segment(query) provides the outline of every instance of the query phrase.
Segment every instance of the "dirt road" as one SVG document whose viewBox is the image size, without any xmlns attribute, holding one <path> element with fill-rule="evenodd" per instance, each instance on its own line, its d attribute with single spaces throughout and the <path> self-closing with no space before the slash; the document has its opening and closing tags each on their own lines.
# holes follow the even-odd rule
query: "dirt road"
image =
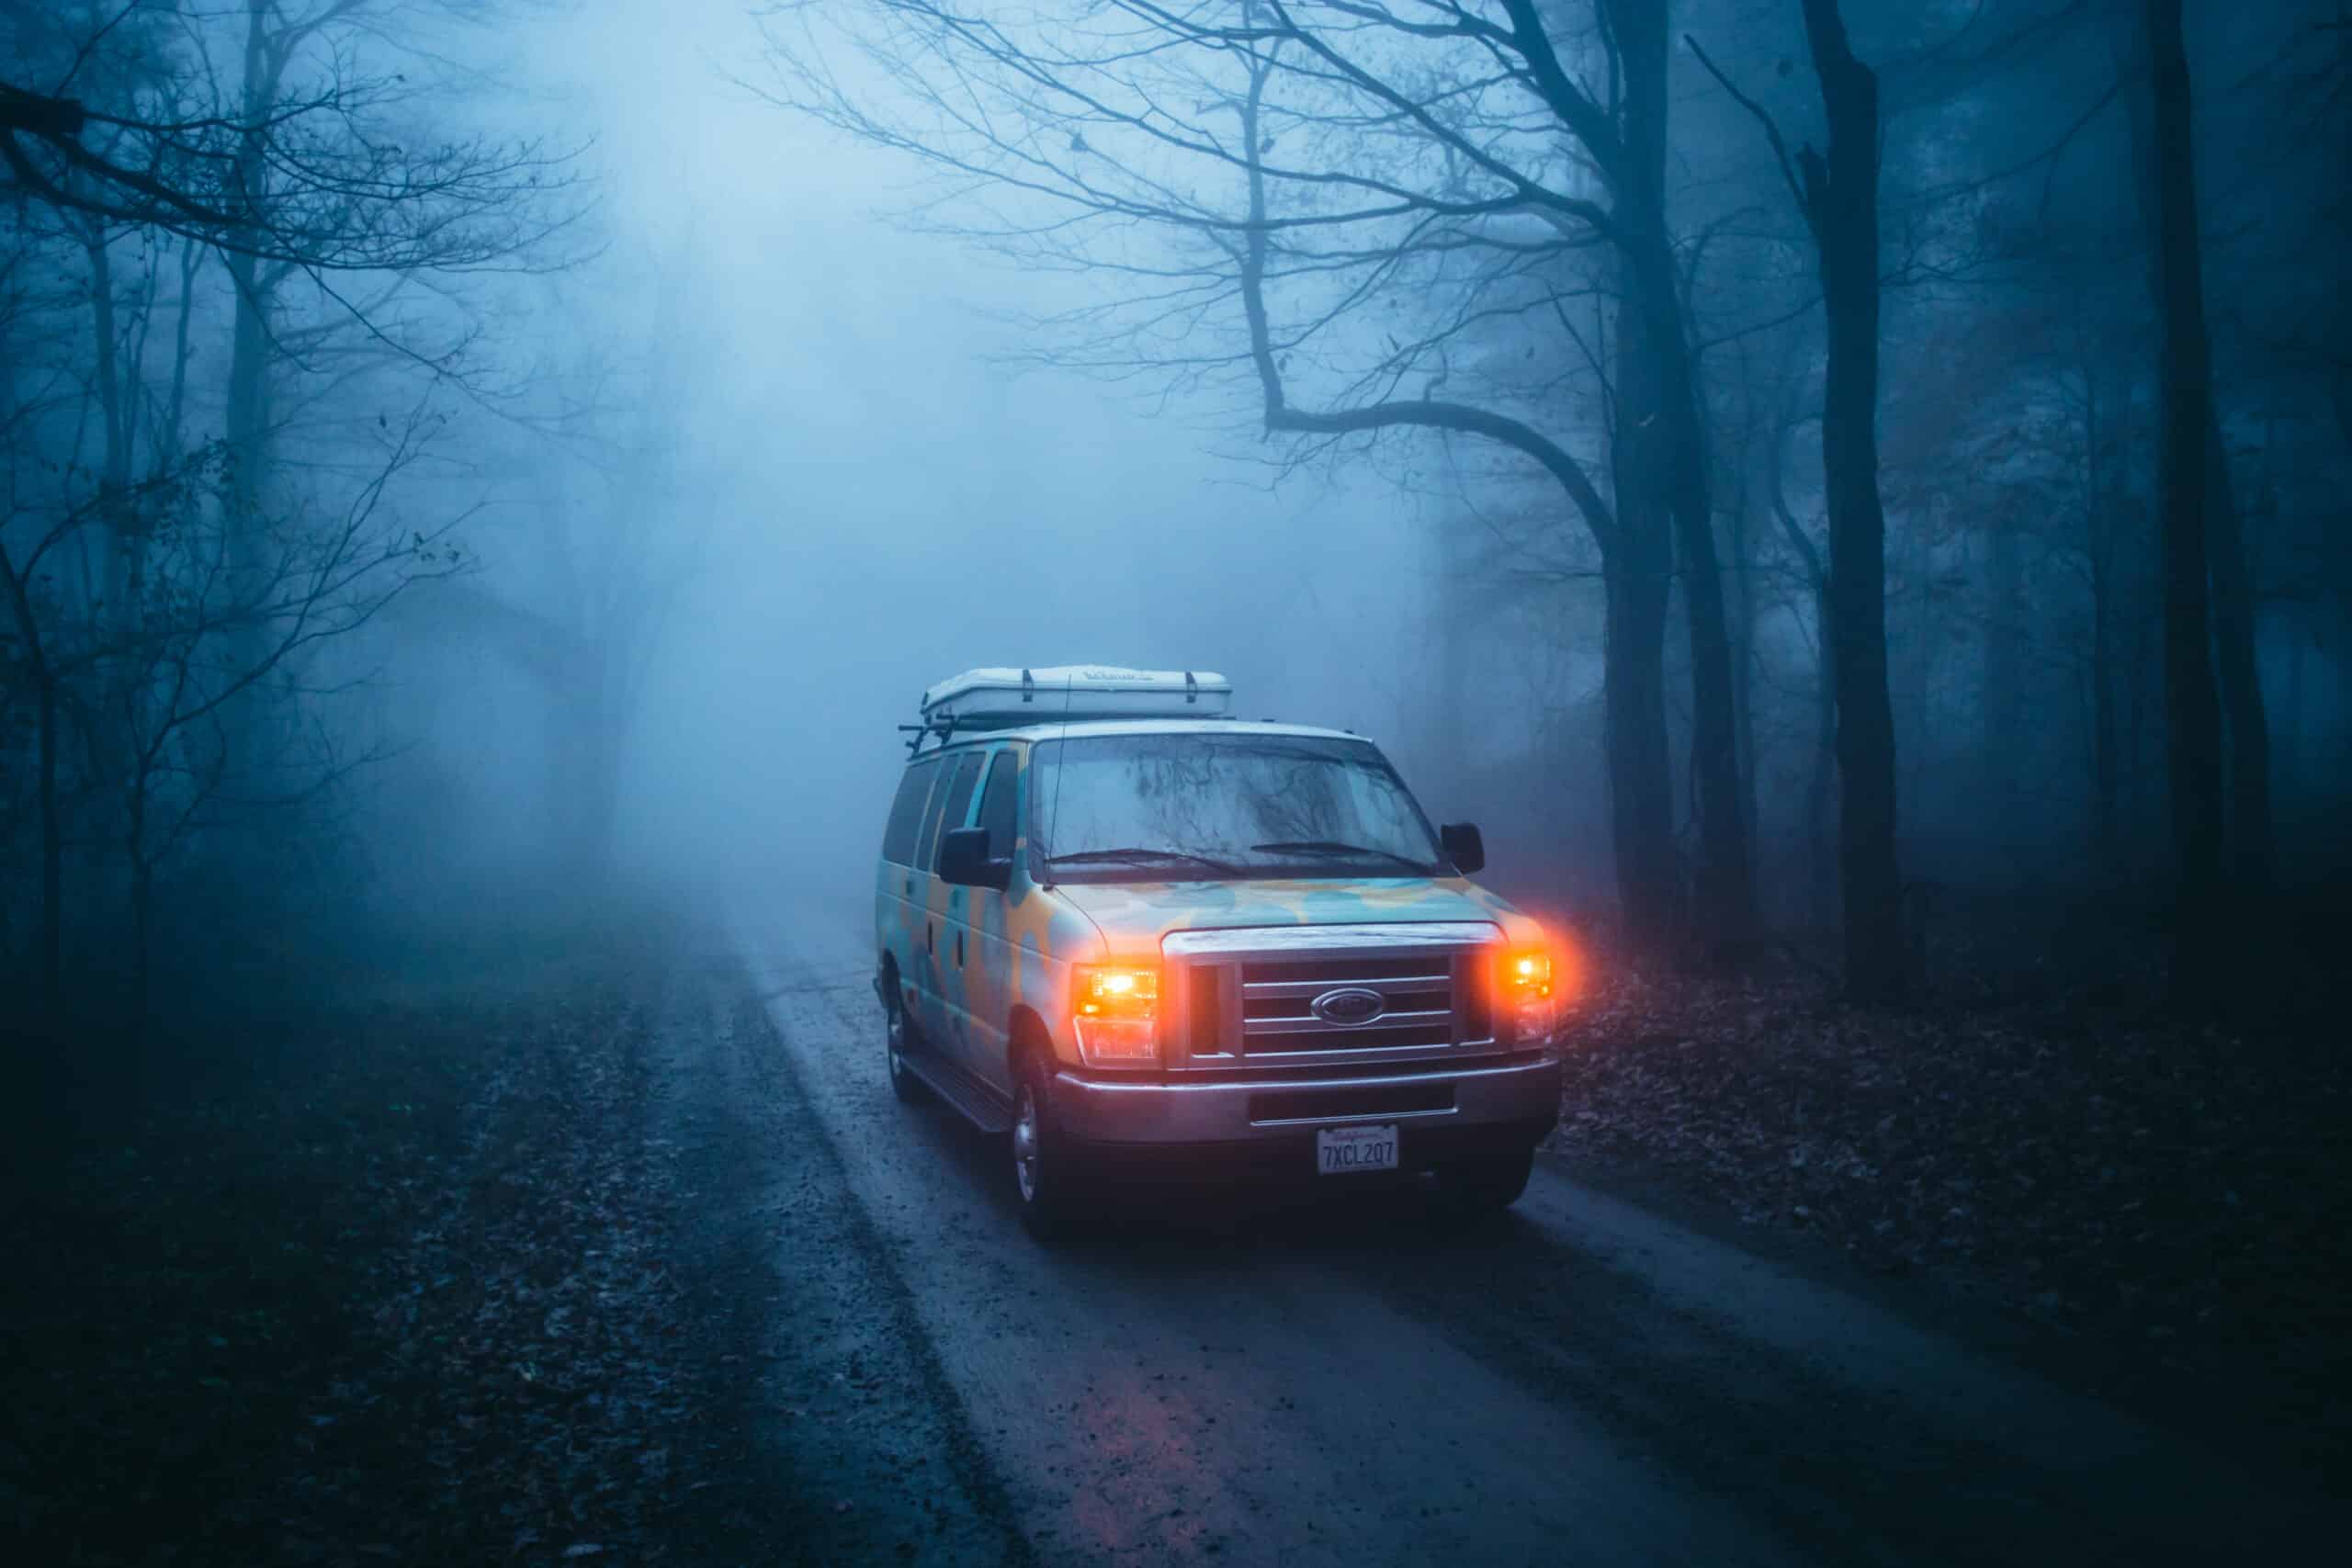
<svg viewBox="0 0 2352 1568">
<path fill-rule="evenodd" d="M 735 911 L 730 940 L 769 1024 L 712 1033 L 723 1045 L 671 1066 L 753 1128 L 727 1211 L 750 1220 L 763 1190 L 837 1213 L 833 1247 L 811 1249 L 803 1225 L 775 1266 L 788 1296 L 831 1303 L 815 1329 L 876 1391 L 857 1402 L 865 1436 L 842 1446 L 842 1549 L 882 1546 L 899 1519 L 897 1551 L 942 1561 L 1396 1562 L 2143 1562 L 2284 1549 L 2322 1522 L 2309 1505 L 2275 1495 L 2228 1455 L 2101 1408 L 1790 1265 L 1763 1259 L 1591 1190 L 1546 1168 L 1498 1232 L 1459 1237 L 1408 1200 L 1318 1194 L 1246 1206 L 1139 1194 L 1133 1220 L 1062 1251 L 1041 1250 L 1019 1227 L 1002 1150 L 938 1109 L 898 1105 L 883 1079 L 881 1035 L 854 907 Z M 789 1449 L 798 1423 L 785 1388 L 746 1419 Z M 760 1331 L 797 1342 L 810 1325 L 786 1322 Z"/>
</svg>

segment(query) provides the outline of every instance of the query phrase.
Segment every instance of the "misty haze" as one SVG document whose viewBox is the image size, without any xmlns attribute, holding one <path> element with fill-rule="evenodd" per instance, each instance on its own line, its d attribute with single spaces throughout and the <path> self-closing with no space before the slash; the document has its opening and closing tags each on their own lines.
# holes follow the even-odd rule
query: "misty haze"
<svg viewBox="0 0 2352 1568">
<path fill-rule="evenodd" d="M 2352 1423 L 2352 1075 L 2339 1005 L 2352 884 L 2352 13 L 2327 0 L 4 0 L 0 17 L 0 1062 L 6 1071 L 0 1551 L 23 1563 L 1261 1563 L 2302 1562 L 2343 1536 Z"/>
</svg>

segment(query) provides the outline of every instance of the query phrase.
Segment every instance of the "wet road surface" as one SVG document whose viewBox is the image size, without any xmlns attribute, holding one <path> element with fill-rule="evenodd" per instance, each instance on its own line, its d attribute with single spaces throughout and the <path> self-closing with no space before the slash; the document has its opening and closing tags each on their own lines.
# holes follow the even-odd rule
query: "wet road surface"
<svg viewBox="0 0 2352 1568">
<path fill-rule="evenodd" d="M 939 1106 L 904 1107 L 889 1092 L 861 919 L 855 906 L 735 911 L 718 953 L 711 1028 L 677 1032 L 678 1114 L 735 1128 L 731 1147 L 707 1159 L 714 1224 L 773 1254 L 743 1292 L 747 1436 L 788 1485 L 838 1489 L 839 1551 L 938 1562 L 1380 1563 L 2155 1562 L 2302 1555 L 2330 1515 L 2212 1447 L 2155 1431 L 1801 1271 L 1665 1221 L 1543 1166 L 1508 1222 L 1471 1236 L 1453 1233 L 1408 1195 L 1314 1193 L 1250 1202 L 1148 1189 L 1102 1233 L 1046 1251 L 1020 1227 L 1004 1150 Z"/>
</svg>

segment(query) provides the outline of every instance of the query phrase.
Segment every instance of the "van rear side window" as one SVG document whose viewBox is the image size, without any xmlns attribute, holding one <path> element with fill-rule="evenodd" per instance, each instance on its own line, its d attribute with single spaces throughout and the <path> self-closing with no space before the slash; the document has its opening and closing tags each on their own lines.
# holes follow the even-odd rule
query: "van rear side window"
<svg viewBox="0 0 2352 1568">
<path fill-rule="evenodd" d="M 888 817 L 882 851 L 884 860 L 901 864 L 912 864 L 915 845 L 937 760 L 926 759 L 910 765 L 903 776 Z"/>
<path fill-rule="evenodd" d="M 943 821 L 948 827 L 963 827 L 983 760 L 978 751 L 963 754 L 951 779 L 943 778 L 939 788 L 933 792 L 933 803 L 923 831 L 919 869 L 936 871 L 938 844 L 943 829 Z"/>
</svg>

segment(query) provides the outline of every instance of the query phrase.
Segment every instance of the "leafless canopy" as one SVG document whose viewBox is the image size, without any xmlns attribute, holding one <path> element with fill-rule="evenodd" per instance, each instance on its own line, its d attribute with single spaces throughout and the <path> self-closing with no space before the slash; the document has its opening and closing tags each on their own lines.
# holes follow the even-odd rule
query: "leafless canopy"
<svg viewBox="0 0 2352 1568">
<path fill-rule="evenodd" d="M 73 39 L 62 83 L 0 82 L 0 192 L 53 208 L 192 237 L 223 251 L 322 271 L 463 271 L 545 261 L 540 246 L 579 217 L 572 152 L 532 140 L 503 142 L 481 136 L 436 139 L 413 112 L 414 91 L 401 70 L 371 68 L 327 40 L 363 0 L 328 0 L 290 10 L 267 31 L 268 59 L 246 61 L 243 82 L 223 81 L 195 34 L 175 42 L 192 68 L 148 74 L 122 103 L 75 96 L 74 81 L 115 43 L 141 7 L 133 0 Z M 281 88 L 289 63 L 308 50 L 300 90 Z"/>
<path fill-rule="evenodd" d="M 1522 450 L 1571 488 L 1590 520 L 1607 513 L 1581 460 L 1485 396 L 1477 408 L 1435 396 L 1474 379 L 1480 336 L 1521 317 L 1552 321 L 1563 299 L 1563 258 L 1612 237 L 1609 192 L 1621 161 L 1606 40 L 1589 39 L 1590 61 L 1570 61 L 1530 0 L 1228 0 L 1192 5 L 1103 0 L 1047 16 L 1029 7 L 871 0 L 860 6 L 786 6 L 766 18 L 775 75 L 762 89 L 862 141 L 921 159 L 941 181 L 916 218 L 992 247 L 1025 267 L 1113 276 L 1126 285 L 1048 318 L 1057 358 L 1106 374 L 1234 382 L 1261 399 L 1268 429 L 1323 438 L 1404 424 L 1480 434 Z M 837 62 L 855 57 L 888 86 L 846 80 Z M 1522 385 L 1514 394 L 1534 408 L 1557 389 Z"/>
</svg>

